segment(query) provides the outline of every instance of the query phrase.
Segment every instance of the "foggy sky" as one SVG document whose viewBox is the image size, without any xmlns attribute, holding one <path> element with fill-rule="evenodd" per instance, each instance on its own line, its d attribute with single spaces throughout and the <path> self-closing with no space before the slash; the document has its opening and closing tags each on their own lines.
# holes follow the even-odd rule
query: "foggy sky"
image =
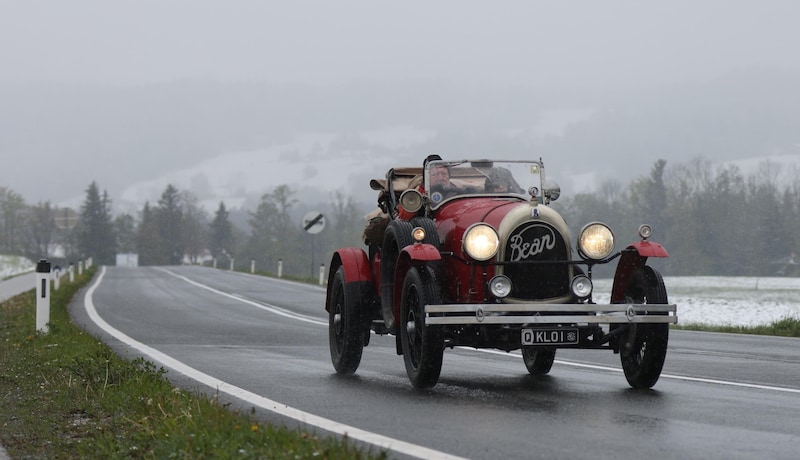
<svg viewBox="0 0 800 460">
<path fill-rule="evenodd" d="M 254 80 L 323 84 L 362 79 L 427 78 L 468 85 L 508 84 L 529 86 L 630 87 L 712 78 L 731 70 L 761 66 L 798 67 L 797 46 L 800 42 L 800 1 L 701 1 L 687 0 L 655 2 L 605 0 L 563 1 L 393 1 L 134 0 L 58 0 L 28 1 L 0 0 L 0 82 L 49 82 L 132 85 L 187 79 Z"/>
<path fill-rule="evenodd" d="M 544 149 L 544 155 L 574 165 L 605 154 L 604 164 L 626 162 L 628 167 L 646 168 L 660 155 L 693 154 L 757 156 L 795 149 L 796 139 L 785 139 L 797 123 L 795 85 L 774 83 L 799 70 L 800 2 L 793 0 L 675 0 L 660 2 L 605 0 L 547 1 L 525 0 L 409 0 L 400 2 L 369 0 L 219 0 L 0 0 L 0 134 L 0 183 L 33 201 L 79 197 L 92 179 L 115 192 L 138 181 L 149 180 L 222 153 L 271 146 L 289 129 L 332 128 L 340 118 L 343 134 L 388 127 L 371 125 L 391 121 L 421 129 L 493 130 L 506 118 L 515 121 L 508 129 L 532 127 L 543 109 L 608 109 L 607 101 L 636 101 L 638 114 L 663 116 L 631 117 L 644 122 L 610 124 L 605 118 L 575 142 Z M 497 145 L 455 145 L 432 145 L 442 150 L 471 147 L 497 150 Z M 742 92 L 724 81 L 732 72 L 743 76 Z M 563 101 L 577 93 L 606 97 L 604 104 L 580 97 Z M 58 165 L 42 175 L 40 167 L 48 157 Z M 682 94 L 672 107 L 664 107 L 671 94 Z M 483 110 L 475 127 L 467 114 Z M 693 88 L 673 93 L 675 84 Z"/>
</svg>

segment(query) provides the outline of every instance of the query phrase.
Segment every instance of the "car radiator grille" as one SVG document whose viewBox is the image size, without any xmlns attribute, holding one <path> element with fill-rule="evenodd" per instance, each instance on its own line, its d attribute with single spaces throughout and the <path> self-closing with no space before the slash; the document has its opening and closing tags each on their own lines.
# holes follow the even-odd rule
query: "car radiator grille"
<svg viewBox="0 0 800 460">
<path fill-rule="evenodd" d="M 567 295 L 569 291 L 570 278 L 568 265 L 561 263 L 557 264 L 539 263 L 524 263 L 531 261 L 541 262 L 548 261 L 561 261 L 568 260 L 569 256 L 566 243 L 559 232 L 555 228 L 544 222 L 528 222 L 513 230 L 510 235 L 504 253 L 504 262 L 520 262 L 505 265 L 504 273 L 512 280 L 512 291 L 509 297 L 534 300 L 552 298 Z"/>
</svg>

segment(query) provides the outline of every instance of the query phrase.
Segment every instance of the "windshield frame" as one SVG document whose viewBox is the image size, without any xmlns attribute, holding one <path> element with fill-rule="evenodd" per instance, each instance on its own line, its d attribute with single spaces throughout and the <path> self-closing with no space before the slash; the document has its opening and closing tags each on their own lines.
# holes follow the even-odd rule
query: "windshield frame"
<svg viewBox="0 0 800 460">
<path fill-rule="evenodd" d="M 454 199 L 469 197 L 513 197 L 526 200 L 531 198 L 533 192 L 533 196 L 540 196 L 544 188 L 545 180 L 544 167 L 541 160 L 496 160 L 480 159 L 478 160 L 436 160 L 428 162 L 425 166 L 423 173 L 423 179 L 426 200 L 431 209 L 437 209 L 443 204 Z M 487 180 L 499 175 L 504 177 L 509 175 L 512 179 L 512 190 L 507 191 L 486 190 Z M 433 172 L 441 168 L 447 168 L 450 188 L 445 187 L 442 183 L 443 174 Z M 499 169 L 504 169 L 506 173 L 500 173 Z"/>
</svg>

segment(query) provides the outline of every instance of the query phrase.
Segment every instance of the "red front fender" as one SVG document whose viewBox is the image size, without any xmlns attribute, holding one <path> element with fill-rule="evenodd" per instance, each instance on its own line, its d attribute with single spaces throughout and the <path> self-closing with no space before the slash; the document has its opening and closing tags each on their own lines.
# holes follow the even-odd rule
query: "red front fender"
<svg viewBox="0 0 800 460">
<path fill-rule="evenodd" d="M 440 261 L 441 257 L 439 250 L 431 244 L 416 243 L 405 247 L 400 251 L 394 272 L 393 309 L 395 318 L 400 318 L 400 303 L 403 285 L 406 274 L 409 268 L 422 263 Z"/>
<path fill-rule="evenodd" d="M 649 241 L 640 241 L 630 245 L 622 251 L 615 275 L 611 295 L 611 303 L 620 303 L 624 302 L 624 292 L 628 281 L 633 271 L 637 268 L 645 265 L 648 257 L 655 257 L 664 258 L 668 257 L 668 253 L 662 245 L 658 243 Z"/>
<path fill-rule="evenodd" d="M 328 275 L 327 291 L 325 307 L 326 311 L 329 311 L 329 306 L 333 277 L 340 266 L 344 268 L 344 275 L 346 283 L 361 281 L 366 281 L 372 284 L 374 282 L 367 254 L 362 249 L 350 247 L 351 248 L 342 248 L 338 250 L 333 254 Z"/>
</svg>

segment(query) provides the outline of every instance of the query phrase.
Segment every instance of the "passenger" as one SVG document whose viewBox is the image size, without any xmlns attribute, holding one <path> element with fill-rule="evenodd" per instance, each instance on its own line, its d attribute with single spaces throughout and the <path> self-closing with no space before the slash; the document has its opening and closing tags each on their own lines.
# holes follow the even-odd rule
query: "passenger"
<svg viewBox="0 0 800 460">
<path fill-rule="evenodd" d="M 519 189 L 510 171 L 504 168 L 493 168 L 489 173 L 485 181 L 485 193 L 519 193 Z"/>
</svg>

